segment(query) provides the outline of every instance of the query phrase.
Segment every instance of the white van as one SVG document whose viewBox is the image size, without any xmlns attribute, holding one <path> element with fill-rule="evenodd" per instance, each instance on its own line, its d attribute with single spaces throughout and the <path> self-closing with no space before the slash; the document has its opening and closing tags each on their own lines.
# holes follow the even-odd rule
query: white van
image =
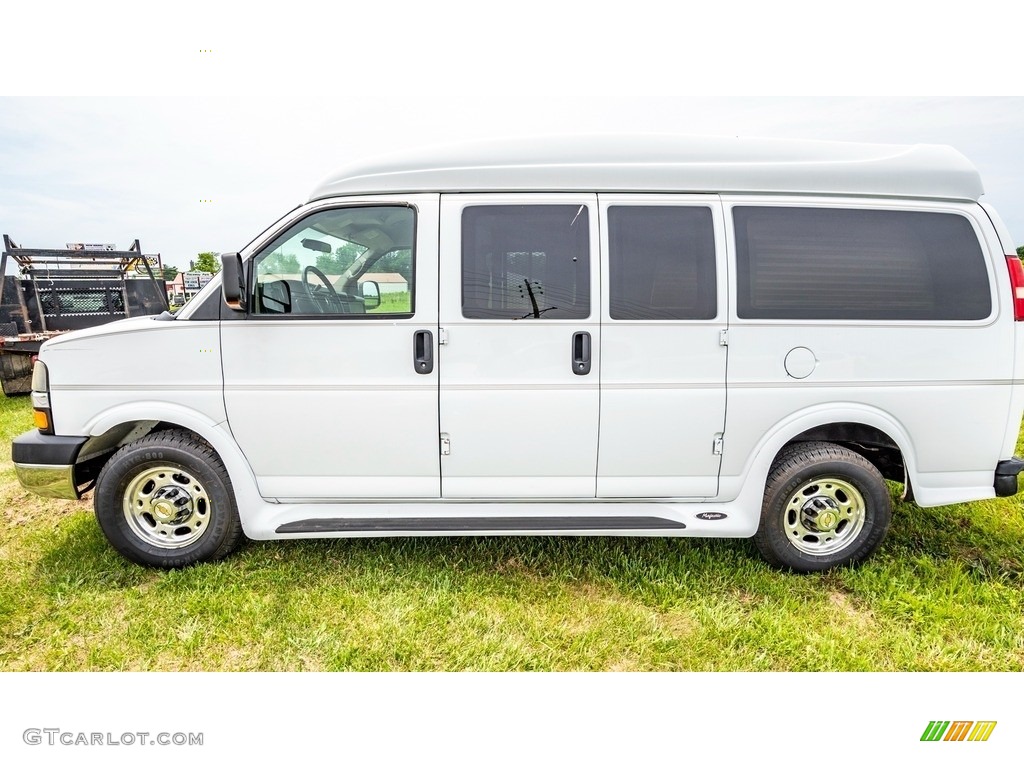
<svg viewBox="0 0 1024 768">
<path fill-rule="evenodd" d="M 240 540 L 326 537 L 514 534 L 751 537 L 770 563 L 804 572 L 858 562 L 878 548 L 891 521 L 890 479 L 924 507 L 1014 494 L 1024 462 L 1012 457 L 1023 412 L 1024 273 L 1006 228 L 988 205 L 975 167 L 950 147 L 644 137 L 493 142 L 364 164 L 333 176 L 238 254 L 224 256 L 222 274 L 175 314 L 134 319 L 60 336 L 44 345 L 33 377 L 37 429 L 15 439 L 12 453 L 22 485 L 42 495 L 76 498 L 95 483 L 95 515 L 113 546 L 137 563 L 171 568 L 225 556 Z"/>
</svg>

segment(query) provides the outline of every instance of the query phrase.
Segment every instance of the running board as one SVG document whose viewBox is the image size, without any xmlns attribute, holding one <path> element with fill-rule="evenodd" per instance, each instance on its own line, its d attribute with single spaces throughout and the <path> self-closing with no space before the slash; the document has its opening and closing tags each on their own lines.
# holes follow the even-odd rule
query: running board
<svg viewBox="0 0 1024 768">
<path fill-rule="evenodd" d="M 438 533 L 476 531 L 589 531 L 612 530 L 677 530 L 686 528 L 685 523 L 658 517 L 606 516 L 536 517 L 456 517 L 378 518 L 347 518 L 299 520 L 279 526 L 275 531 L 279 534 L 298 533 L 430 531 Z"/>
</svg>

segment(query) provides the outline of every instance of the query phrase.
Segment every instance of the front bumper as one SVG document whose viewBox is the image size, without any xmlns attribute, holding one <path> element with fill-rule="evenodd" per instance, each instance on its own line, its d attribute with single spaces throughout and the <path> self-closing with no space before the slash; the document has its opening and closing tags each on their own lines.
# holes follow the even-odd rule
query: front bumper
<svg viewBox="0 0 1024 768">
<path fill-rule="evenodd" d="M 75 464 L 81 449 L 89 437 L 72 437 L 42 434 L 36 429 L 15 438 L 12 443 L 12 458 L 20 484 L 26 489 L 39 495 L 53 498 L 78 499 L 79 495 L 75 479 Z"/>
</svg>

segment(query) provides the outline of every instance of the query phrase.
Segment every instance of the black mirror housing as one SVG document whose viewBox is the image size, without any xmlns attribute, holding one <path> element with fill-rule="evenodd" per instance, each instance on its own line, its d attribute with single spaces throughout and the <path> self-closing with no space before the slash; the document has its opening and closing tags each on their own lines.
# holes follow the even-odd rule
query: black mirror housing
<svg viewBox="0 0 1024 768">
<path fill-rule="evenodd" d="M 220 256 L 222 267 L 222 294 L 225 304 L 231 309 L 237 311 L 246 311 L 246 277 L 244 263 L 239 253 L 227 253 Z"/>
</svg>

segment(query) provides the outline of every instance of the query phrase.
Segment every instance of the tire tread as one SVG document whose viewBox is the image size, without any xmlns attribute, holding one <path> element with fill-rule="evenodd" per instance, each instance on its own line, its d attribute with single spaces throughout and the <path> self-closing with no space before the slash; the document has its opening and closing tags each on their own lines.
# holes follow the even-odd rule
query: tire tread
<svg viewBox="0 0 1024 768">
<path fill-rule="evenodd" d="M 792 444 L 781 451 L 773 464 L 766 481 L 761 523 L 753 538 L 753 542 L 764 559 L 774 567 L 802 572 L 821 571 L 861 562 L 875 552 L 886 535 L 892 515 L 891 499 L 883 478 L 875 466 L 862 456 L 847 448 L 830 442 L 813 441 Z M 846 464 L 867 474 L 867 487 L 860 489 L 868 506 L 866 528 L 862 541 L 854 543 L 834 556 L 820 556 L 806 555 L 788 544 L 788 539 L 782 548 L 778 545 L 775 527 L 775 503 L 781 491 L 789 486 L 806 481 L 800 474 L 823 464 Z M 877 505 L 868 501 L 872 491 L 877 498 Z"/>
<path fill-rule="evenodd" d="M 236 549 L 243 537 L 243 533 L 230 478 L 220 457 L 208 442 L 181 428 L 172 428 L 151 433 L 118 449 L 105 463 L 97 478 L 94 505 L 97 518 L 109 541 L 119 552 L 133 561 L 143 565 L 165 568 L 180 568 L 200 562 L 221 560 Z M 197 462 L 209 468 L 223 485 L 227 495 L 226 525 L 218 545 L 213 552 L 199 556 L 192 555 L 176 556 L 170 550 L 167 554 L 153 555 L 131 546 L 129 542 L 120 541 L 121 535 L 111 531 L 110 523 L 103 518 L 107 513 L 102 507 L 108 502 L 110 473 L 119 471 L 121 464 L 138 451 L 149 447 L 176 450 L 189 455 Z M 119 500 L 113 500 L 119 506 Z"/>
</svg>

